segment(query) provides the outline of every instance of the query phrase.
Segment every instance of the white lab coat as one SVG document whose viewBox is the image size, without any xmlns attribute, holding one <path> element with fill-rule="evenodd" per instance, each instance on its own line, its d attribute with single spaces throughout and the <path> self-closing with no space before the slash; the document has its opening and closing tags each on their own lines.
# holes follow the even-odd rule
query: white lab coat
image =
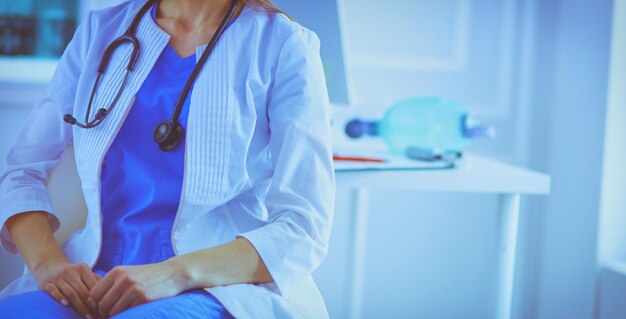
<svg viewBox="0 0 626 319">
<path fill-rule="evenodd" d="M 270 284 L 240 284 L 207 288 L 236 318 L 326 318 L 327 314 L 323 301 L 310 275 L 326 255 L 334 203 L 334 180 L 330 142 L 329 102 L 319 52 L 319 40 L 315 34 L 282 15 L 257 12 L 247 6 L 237 20 L 226 30 L 197 80 L 192 93 L 186 136 L 184 176 L 180 207 L 172 230 L 172 241 L 176 254 L 183 254 L 232 241 L 242 235 L 254 245 L 275 280 Z M 40 210 L 48 212 L 51 228 L 56 231 L 59 224 L 45 187 L 49 171 L 55 167 L 68 143 L 74 145 L 76 162 L 88 210 L 85 227 L 72 235 L 61 247 L 71 262 L 93 265 L 99 256 L 101 241 L 100 174 L 103 158 L 133 103 L 134 97 L 169 39 L 169 35 L 160 29 L 146 13 L 136 31 L 142 50 L 137 65 L 117 105 L 98 128 L 86 130 L 65 124 L 62 120 L 64 114 L 71 113 L 82 122 L 102 53 L 109 43 L 124 32 L 144 1 L 131 1 L 115 7 L 91 13 L 79 28 L 60 61 L 46 96 L 38 102 L 9 152 L 6 171 L 0 177 L 0 208 L 1 244 L 7 252 L 16 253 L 16 248 L 4 225 L 8 218 L 20 212 Z M 129 56 L 131 46 L 123 45 L 114 54 L 96 95 L 95 105 L 98 109 L 110 102 L 120 85 Z M 0 297 L 36 289 L 34 277 L 26 269 L 25 274 L 2 291 Z M 197 49 L 196 57 L 204 51 L 204 46 Z"/>
</svg>

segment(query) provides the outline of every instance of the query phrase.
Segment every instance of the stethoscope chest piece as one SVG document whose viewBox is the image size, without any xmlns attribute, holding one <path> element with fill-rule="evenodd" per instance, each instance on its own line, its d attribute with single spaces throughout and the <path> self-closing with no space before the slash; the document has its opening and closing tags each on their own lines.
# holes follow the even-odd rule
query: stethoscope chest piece
<svg viewBox="0 0 626 319">
<path fill-rule="evenodd" d="M 174 149 L 180 142 L 184 134 L 184 130 L 179 122 L 173 123 L 169 121 L 163 121 L 155 128 L 154 135 L 154 141 L 158 144 L 160 149 L 164 151 L 170 151 Z"/>
</svg>

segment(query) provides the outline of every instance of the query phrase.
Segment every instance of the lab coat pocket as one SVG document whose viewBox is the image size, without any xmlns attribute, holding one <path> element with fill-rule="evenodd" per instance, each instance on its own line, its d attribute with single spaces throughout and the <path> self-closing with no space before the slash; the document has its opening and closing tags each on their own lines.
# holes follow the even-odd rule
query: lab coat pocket
<svg viewBox="0 0 626 319">
<path fill-rule="evenodd" d="M 170 258 L 174 255 L 171 240 L 171 229 L 160 229 L 159 232 L 159 248 L 158 262 L 164 261 Z"/>
</svg>

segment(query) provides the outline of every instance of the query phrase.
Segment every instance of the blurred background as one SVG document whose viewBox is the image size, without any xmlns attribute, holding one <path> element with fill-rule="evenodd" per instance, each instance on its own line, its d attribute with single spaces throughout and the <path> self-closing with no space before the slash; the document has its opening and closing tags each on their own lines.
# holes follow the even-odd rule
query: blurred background
<svg viewBox="0 0 626 319">
<path fill-rule="evenodd" d="M 354 117 L 378 119 L 392 103 L 413 96 L 436 96 L 454 100 L 497 129 L 497 138 L 472 142 L 466 152 L 550 174 L 552 180 L 550 196 L 522 196 L 512 318 L 626 318 L 626 246 L 626 1 L 618 0 L 281 0 L 273 2 L 320 35 L 325 69 L 335 116 L 334 123 L 337 144 L 346 139 L 342 132 L 345 120 Z M 497 247 L 497 199 L 490 195 L 380 190 L 370 193 L 365 274 L 361 314 L 362 318 L 493 318 L 496 297 Z M 0 0 L 0 155 L 2 159 L 33 104 L 42 93 L 53 72 L 59 55 L 88 11 L 120 3 L 112 0 Z M 350 249 L 348 243 L 351 230 L 349 190 L 338 188 L 335 219 L 328 257 L 315 275 L 333 319 L 349 317 Z M 0 287 L 4 287 L 22 271 L 22 259 L 0 252 Z"/>
</svg>

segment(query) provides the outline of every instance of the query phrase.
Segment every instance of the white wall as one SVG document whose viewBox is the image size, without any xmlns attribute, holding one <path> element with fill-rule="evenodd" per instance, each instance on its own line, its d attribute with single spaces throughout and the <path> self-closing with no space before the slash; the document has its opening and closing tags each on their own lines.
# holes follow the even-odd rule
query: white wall
<svg viewBox="0 0 626 319">
<path fill-rule="evenodd" d="M 614 12 L 611 58 L 610 80 L 608 92 L 608 106 L 606 120 L 606 130 L 604 148 L 604 161 L 602 187 L 602 194 L 600 208 L 600 228 L 598 244 L 598 262 L 601 267 L 597 295 L 598 304 L 596 313 L 600 319 L 621 318 L 626 314 L 626 263 L 626 233 L 625 229 L 626 221 L 626 146 L 624 142 L 626 135 L 626 0 L 616 0 Z"/>
<path fill-rule="evenodd" d="M 612 1 L 578 1 L 541 1 L 538 5 L 538 49 L 534 100 L 537 110 L 534 117 L 540 128 L 533 136 L 533 164 L 538 167 L 545 167 L 552 176 L 552 192 L 545 204 L 545 214 L 541 222 L 541 252 L 538 257 L 539 268 L 535 318 L 592 318 L 594 311 L 596 272 L 597 232 L 605 116 L 612 13 Z"/>
<path fill-rule="evenodd" d="M 626 260 L 626 232 L 623 227 L 626 223 L 626 144 L 624 140 L 626 136 L 626 0 L 617 0 L 615 6 L 613 26 L 610 82 L 608 90 L 608 106 L 606 118 L 606 130 L 604 148 L 604 165 L 603 170 L 600 235 L 599 242 L 599 259 L 601 263 L 619 260 Z"/>
<path fill-rule="evenodd" d="M 526 52 L 531 44 L 524 41 L 524 35 L 530 32 L 529 13 L 533 1 L 511 0 L 448 0 L 442 1 L 420 0 L 400 0 L 381 6 L 379 1 L 369 0 L 343 0 L 343 5 L 347 37 L 346 42 L 355 93 L 355 106 L 367 114 L 375 114 L 374 110 L 382 110 L 400 99 L 417 95 L 444 96 L 455 100 L 466 106 L 470 111 L 497 126 L 499 138 L 487 142 L 481 141 L 471 146 L 473 150 L 492 155 L 513 162 L 522 162 L 525 158 L 525 121 L 528 110 L 525 106 L 526 90 L 528 79 L 525 70 L 528 62 Z"/>
</svg>

